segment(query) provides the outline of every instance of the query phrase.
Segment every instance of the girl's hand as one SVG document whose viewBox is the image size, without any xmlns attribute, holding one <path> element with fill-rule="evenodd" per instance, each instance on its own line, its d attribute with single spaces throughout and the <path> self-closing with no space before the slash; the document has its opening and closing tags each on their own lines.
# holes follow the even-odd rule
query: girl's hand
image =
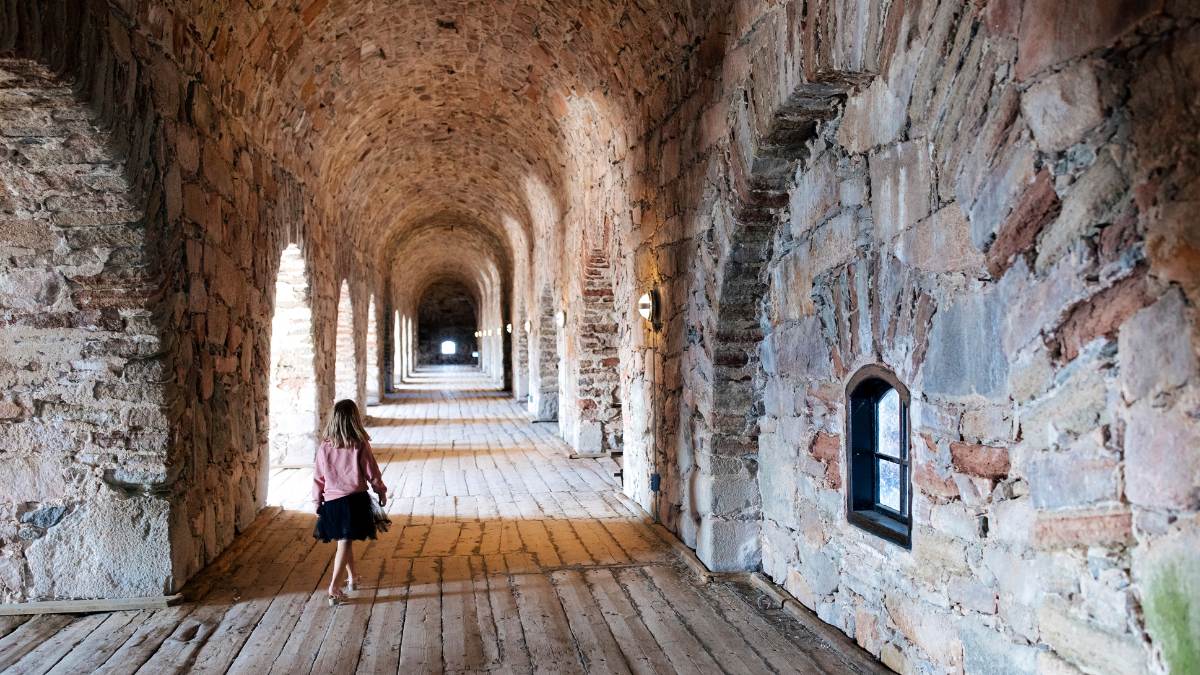
<svg viewBox="0 0 1200 675">
<path fill-rule="evenodd" d="M 386 506 L 387 499 L 386 498 L 386 493 L 378 495 L 378 499 L 380 507 L 382 507 Z"/>
</svg>

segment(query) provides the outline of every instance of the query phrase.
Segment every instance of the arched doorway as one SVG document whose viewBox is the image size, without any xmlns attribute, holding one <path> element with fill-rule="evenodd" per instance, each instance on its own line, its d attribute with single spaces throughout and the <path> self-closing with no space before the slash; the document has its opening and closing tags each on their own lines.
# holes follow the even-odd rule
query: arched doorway
<svg viewBox="0 0 1200 675">
<path fill-rule="evenodd" d="M 380 386 L 381 372 L 379 366 L 378 354 L 379 346 L 375 299 L 373 294 L 369 299 L 367 316 L 366 351 L 366 405 L 377 405 L 380 401 Z"/>
<path fill-rule="evenodd" d="M 312 331 L 312 314 L 309 302 L 309 290 L 303 254 L 298 245 L 291 244 L 282 251 L 275 289 L 275 309 L 272 321 L 269 405 L 269 458 L 271 467 L 305 465 L 312 463 L 316 426 L 316 406 L 317 402 Z"/>
<path fill-rule="evenodd" d="M 348 282 L 342 281 L 337 310 L 335 352 L 335 400 L 349 399 L 357 401 L 356 352 L 354 338 L 354 324 L 353 307 Z"/>
<path fill-rule="evenodd" d="M 480 339 L 475 336 L 481 325 L 473 294 L 462 282 L 451 279 L 437 280 L 427 287 L 418 304 L 417 319 L 416 365 L 477 365 L 481 363 Z"/>
</svg>

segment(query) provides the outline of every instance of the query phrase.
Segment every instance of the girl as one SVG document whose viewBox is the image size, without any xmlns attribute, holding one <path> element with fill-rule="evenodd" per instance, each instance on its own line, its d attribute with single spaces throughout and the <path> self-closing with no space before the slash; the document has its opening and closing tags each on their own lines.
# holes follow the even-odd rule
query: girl
<svg viewBox="0 0 1200 675">
<path fill-rule="evenodd" d="M 356 590 L 356 584 L 352 540 L 375 539 L 376 531 L 371 499 L 367 492 L 368 484 L 376 492 L 380 506 L 386 505 L 386 490 L 357 406 L 352 400 L 341 400 L 336 403 L 316 454 L 313 495 L 318 517 L 313 536 L 325 542 L 337 540 L 337 547 L 333 572 L 328 592 L 328 601 L 331 606 L 344 602 L 347 597 L 338 585 L 343 569 L 347 575 L 347 590 Z"/>
</svg>

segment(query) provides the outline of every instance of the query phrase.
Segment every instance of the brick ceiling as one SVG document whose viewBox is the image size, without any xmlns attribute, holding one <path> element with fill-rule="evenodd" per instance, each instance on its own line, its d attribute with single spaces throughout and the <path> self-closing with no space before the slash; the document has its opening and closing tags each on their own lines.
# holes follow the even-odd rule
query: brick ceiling
<svg viewBox="0 0 1200 675">
<path fill-rule="evenodd" d="M 269 140 L 275 153 L 315 186 L 360 245 L 388 255 L 413 249 L 414 241 L 437 239 L 410 235 L 408 229 L 456 226 L 461 230 L 481 230 L 475 238 L 505 247 L 504 220 L 525 228 L 524 242 L 533 241 L 533 219 L 525 185 L 530 178 L 544 184 L 560 203 L 574 160 L 603 148 L 614 138 L 628 146 L 664 73 L 673 68 L 691 43 L 688 29 L 701 4 L 651 0 L 596 3 L 589 0 L 438 1 L 396 4 L 377 0 L 254 0 L 236 3 L 177 0 L 175 16 L 187 16 L 211 60 L 205 81 L 219 83 L 224 106 L 246 122 L 248 133 Z M 510 252 L 491 256 L 497 267 L 507 267 Z"/>
</svg>

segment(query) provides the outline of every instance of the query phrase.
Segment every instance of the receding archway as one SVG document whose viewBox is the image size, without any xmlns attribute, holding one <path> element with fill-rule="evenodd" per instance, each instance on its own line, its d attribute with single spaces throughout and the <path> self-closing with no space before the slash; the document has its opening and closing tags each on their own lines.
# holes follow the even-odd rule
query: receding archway
<svg viewBox="0 0 1200 675">
<path fill-rule="evenodd" d="M 312 330 L 312 314 L 309 302 L 309 289 L 303 253 L 297 245 L 291 244 L 282 251 L 275 289 L 275 309 L 272 321 L 269 408 L 269 458 L 271 467 L 305 465 L 312 463 L 316 426 L 317 401 Z"/>
<path fill-rule="evenodd" d="M 421 365 L 440 365 L 444 364 L 479 365 L 480 341 L 474 334 L 480 329 L 479 313 L 474 297 L 468 287 L 458 280 L 446 279 L 433 282 L 425 290 L 418 304 L 417 319 L 416 364 Z M 446 343 L 453 345 L 453 349 L 443 349 Z"/>
<path fill-rule="evenodd" d="M 356 352 L 354 337 L 354 324 L 353 307 L 348 282 L 342 281 L 337 310 L 335 352 L 335 400 L 349 399 L 357 401 Z"/>
<path fill-rule="evenodd" d="M 367 315 L 366 352 L 366 401 L 368 405 L 377 405 L 380 401 L 380 386 L 381 372 L 379 366 L 378 353 L 379 345 L 375 298 L 373 294 L 369 299 Z"/>
</svg>

